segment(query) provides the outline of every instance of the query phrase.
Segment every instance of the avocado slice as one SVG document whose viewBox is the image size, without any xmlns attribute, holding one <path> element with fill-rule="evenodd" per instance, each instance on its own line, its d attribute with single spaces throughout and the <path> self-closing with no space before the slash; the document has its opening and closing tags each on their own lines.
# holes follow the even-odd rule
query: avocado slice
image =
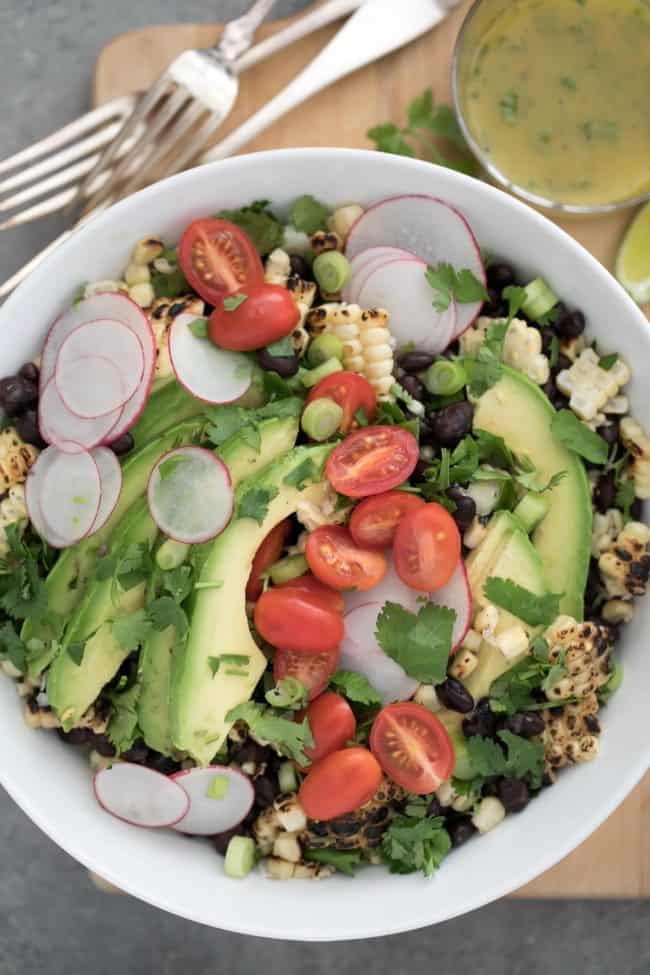
<svg viewBox="0 0 650 975">
<path fill-rule="evenodd" d="M 484 602 L 483 589 L 486 579 L 495 574 L 494 567 L 502 551 L 514 533 L 521 530 L 521 526 L 517 520 L 509 511 L 499 511 L 493 515 L 488 525 L 487 532 L 480 544 L 470 553 L 465 562 L 470 586 L 475 604 Z"/>
<path fill-rule="evenodd" d="M 169 702 L 172 653 L 177 642 L 175 627 L 169 627 L 163 631 L 154 631 L 147 639 L 143 647 L 140 662 L 141 688 L 138 703 L 139 725 L 146 743 L 153 749 L 167 755 L 173 755 L 174 750 L 169 731 Z M 289 451 L 294 446 L 299 427 L 299 419 L 292 417 L 263 420 L 259 425 L 260 444 L 258 452 L 253 449 L 239 431 L 221 445 L 219 454 L 228 467 L 234 488 L 247 477 L 264 468 L 273 460 Z M 192 557 L 198 575 L 199 569 L 197 562 L 204 561 L 213 543 L 209 542 L 201 546 L 194 546 Z"/>
<path fill-rule="evenodd" d="M 88 588 L 82 601 L 68 625 L 61 645 L 48 673 L 47 690 L 49 703 L 56 711 L 64 730 L 70 730 L 95 700 L 105 685 L 112 679 L 124 660 L 137 646 L 124 648 L 113 636 L 113 621 L 118 617 L 130 614 L 143 607 L 145 602 L 145 583 L 140 583 L 122 593 L 117 603 L 113 601 L 114 588 L 112 578 L 94 581 Z M 152 545 L 159 532 L 149 513 L 146 498 L 141 498 L 130 510 L 111 539 L 110 551 L 115 551 L 124 546 L 138 544 Z M 76 663 L 70 652 L 72 645 L 80 642 L 86 644 L 80 664 Z"/>
<path fill-rule="evenodd" d="M 583 597 L 590 562 L 592 509 L 588 482 L 583 462 L 551 434 L 551 424 L 555 411 L 547 398 L 538 387 L 517 371 L 503 365 L 503 374 L 499 381 L 484 393 L 475 405 L 473 424 L 475 430 L 482 429 L 502 437 L 514 454 L 527 455 L 534 464 L 544 482 L 560 471 L 566 471 L 566 476 L 549 493 L 549 511 L 533 532 L 533 543 L 542 560 L 547 584 L 553 592 L 563 593 L 559 610 L 579 620 L 583 618 Z"/>
<path fill-rule="evenodd" d="M 171 738 L 178 750 L 189 753 L 200 764 L 207 765 L 219 749 L 230 728 L 226 715 L 237 705 L 248 700 L 266 667 L 267 661 L 251 635 L 245 605 L 245 589 L 254 556 L 261 542 L 279 522 L 294 513 L 301 499 L 319 503 L 324 489 L 320 472 L 333 445 L 295 448 L 257 475 L 244 481 L 235 494 L 237 508 L 252 490 L 260 497 L 267 495 L 268 506 L 260 524 L 252 517 L 236 517 L 211 546 L 200 577 L 203 588 L 198 590 L 186 646 L 173 658 L 170 706 Z M 213 674 L 209 658 L 218 658 L 223 654 L 237 654 L 249 657 L 243 668 L 221 667 Z M 298 479 L 302 490 L 290 482 Z"/>
<path fill-rule="evenodd" d="M 470 759 L 466 739 L 462 729 L 464 715 L 446 708 L 443 708 L 435 713 L 435 717 L 444 725 L 449 735 L 455 755 L 455 760 L 452 775 L 455 778 L 467 781 L 475 777 L 476 773 Z"/>
</svg>

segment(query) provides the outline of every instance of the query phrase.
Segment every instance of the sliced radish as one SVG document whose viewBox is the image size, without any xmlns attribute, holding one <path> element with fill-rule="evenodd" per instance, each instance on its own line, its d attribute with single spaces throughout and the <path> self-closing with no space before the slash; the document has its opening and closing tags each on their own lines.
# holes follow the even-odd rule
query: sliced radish
<svg viewBox="0 0 650 975">
<path fill-rule="evenodd" d="M 92 456 L 86 450 L 67 454 L 56 447 L 48 447 L 40 455 L 29 474 L 29 511 L 40 508 L 41 519 L 37 519 L 39 532 L 56 547 L 70 546 L 88 534 L 97 516 L 101 499 L 101 485 L 98 467 Z"/>
<path fill-rule="evenodd" d="M 486 283 L 485 271 L 478 244 L 469 224 L 462 214 L 444 201 L 431 196 L 414 194 L 393 197 L 383 200 L 366 210 L 352 228 L 346 241 L 346 257 L 352 259 L 369 248 L 379 246 L 397 247 L 413 253 L 427 264 L 436 266 L 443 261 L 459 270 L 466 268 L 472 271 L 481 282 Z M 459 305 L 453 339 L 469 327 L 480 312 L 481 302 Z M 418 339 L 414 335 L 410 340 L 417 343 Z"/>
<path fill-rule="evenodd" d="M 152 828 L 172 827 L 185 816 L 189 807 L 189 796 L 173 779 L 144 766 L 125 762 L 118 762 L 109 768 L 101 770 L 94 776 L 93 786 L 96 798 L 102 808 L 120 820 L 136 826 Z"/>
<path fill-rule="evenodd" d="M 188 544 L 197 544 L 215 537 L 226 527 L 232 516 L 234 500 L 231 479 L 227 467 L 216 455 L 202 448 L 188 446 L 178 448 L 166 454 L 158 461 L 151 474 L 147 489 L 150 514 L 162 532 L 176 540 Z"/>
<path fill-rule="evenodd" d="M 351 275 L 348 284 L 344 290 L 342 296 L 345 301 L 356 303 L 362 287 L 373 269 L 397 259 L 416 260 L 415 256 L 404 250 L 390 247 L 373 247 L 357 255 L 351 262 Z"/>
<path fill-rule="evenodd" d="M 197 317 L 189 313 L 183 313 L 175 319 L 169 331 L 169 347 L 172 366 L 178 380 L 192 395 L 204 401 L 215 404 L 228 403 L 242 396 L 250 387 L 252 376 L 252 362 L 242 354 L 220 349 L 207 339 L 196 337 L 189 326 Z"/>
<path fill-rule="evenodd" d="M 144 355 L 141 341 L 131 329 L 119 322 L 103 320 L 89 323 L 74 330 L 62 343 L 56 361 L 55 374 L 59 392 L 66 406 L 73 412 L 84 417 L 95 417 L 116 409 L 123 405 L 133 396 L 142 380 L 144 369 Z"/>
<path fill-rule="evenodd" d="M 195 768 L 177 773 L 171 777 L 187 794 L 189 801 L 189 807 L 185 816 L 173 825 L 175 830 L 194 835 L 211 835 L 224 832 L 237 826 L 247 816 L 254 802 L 254 789 L 249 779 L 238 770 L 223 766 L 209 766 L 204 768 Z"/>
<path fill-rule="evenodd" d="M 101 499 L 97 514 L 90 529 L 89 534 L 93 534 L 103 526 L 112 513 L 120 496 L 122 484 L 122 469 L 119 461 L 113 451 L 105 447 L 98 447 L 90 452 L 98 468 L 101 486 Z"/>
<path fill-rule="evenodd" d="M 367 591 L 351 591 L 344 594 L 346 614 L 358 606 L 365 605 L 370 601 L 383 603 L 387 601 L 395 602 L 414 613 L 420 605 L 417 600 L 421 597 L 422 593 L 412 589 L 406 585 L 396 573 L 392 558 L 388 557 L 388 569 L 382 581 Z"/>
<path fill-rule="evenodd" d="M 470 627 L 473 615 L 473 601 L 468 576 L 464 563 L 461 558 L 454 573 L 448 583 L 443 587 L 429 594 L 429 601 L 437 605 L 444 606 L 455 611 L 456 617 L 452 633 L 452 653 L 456 652 L 461 645 Z"/>
<path fill-rule="evenodd" d="M 340 647 L 339 668 L 350 670 L 364 675 L 382 698 L 383 703 L 408 699 L 413 696 L 419 685 L 419 681 L 410 678 L 399 664 L 386 654 L 378 644 L 375 633 L 377 619 L 385 603 L 376 601 L 359 605 L 346 614 L 344 621 L 345 625 L 345 635 Z"/>
<path fill-rule="evenodd" d="M 104 415 L 90 419 L 77 416 L 66 407 L 59 394 L 54 375 L 42 391 L 39 401 L 39 428 L 43 439 L 65 451 L 73 451 L 78 448 L 89 449 L 109 439 L 115 439 L 116 424 L 122 420 L 124 408 L 120 408 Z"/>
<path fill-rule="evenodd" d="M 53 532 L 45 522 L 41 508 L 41 487 L 42 479 L 34 475 L 34 468 L 32 468 L 25 482 L 25 502 L 31 525 L 38 535 L 52 547 L 58 549 L 63 549 L 69 547 L 69 542 L 65 539 Z"/>
<path fill-rule="evenodd" d="M 451 341 L 456 325 L 456 303 L 452 300 L 447 310 L 439 312 L 434 308 L 432 291 L 425 278 L 426 265 L 420 261 L 412 259 L 399 259 L 386 264 L 371 266 L 369 274 L 358 295 L 358 303 L 365 308 L 382 307 L 390 313 L 390 329 L 399 346 L 412 342 L 419 349 L 435 354 L 442 352 Z"/>
</svg>

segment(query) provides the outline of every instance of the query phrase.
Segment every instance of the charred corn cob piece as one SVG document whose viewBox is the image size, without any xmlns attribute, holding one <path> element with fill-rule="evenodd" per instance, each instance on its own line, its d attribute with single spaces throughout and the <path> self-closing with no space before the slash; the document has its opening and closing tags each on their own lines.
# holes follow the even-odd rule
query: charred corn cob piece
<svg viewBox="0 0 650 975">
<path fill-rule="evenodd" d="M 169 330 L 173 322 L 178 315 L 188 313 L 201 318 L 205 311 L 204 301 L 193 295 L 186 295 L 175 299 L 161 298 L 154 300 L 147 312 L 154 333 L 156 344 L 156 358 L 155 379 L 164 378 L 173 374 L 172 366 L 169 351 L 168 338 Z"/>
<path fill-rule="evenodd" d="M 10 426 L 0 432 L 0 493 L 8 492 L 11 488 L 24 482 L 30 469 L 38 457 L 39 451 L 35 446 L 25 443 L 14 428 Z"/>
<path fill-rule="evenodd" d="M 650 574 L 650 528 L 643 523 L 631 521 L 624 527 L 610 547 L 601 554 L 598 563 L 600 574 L 608 597 L 630 598 L 645 594 Z"/>
<path fill-rule="evenodd" d="M 634 482 L 636 498 L 645 499 L 650 498 L 650 439 L 639 423 L 630 416 L 621 419 L 620 428 L 621 440 L 631 456 L 629 472 Z"/>
</svg>

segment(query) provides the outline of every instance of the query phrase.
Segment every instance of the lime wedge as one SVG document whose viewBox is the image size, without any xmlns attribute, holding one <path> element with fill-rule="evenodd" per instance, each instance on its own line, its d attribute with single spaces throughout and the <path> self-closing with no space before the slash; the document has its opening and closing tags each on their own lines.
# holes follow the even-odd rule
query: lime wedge
<svg viewBox="0 0 650 975">
<path fill-rule="evenodd" d="M 650 201 L 642 207 L 629 226 L 622 241 L 616 258 L 615 273 L 618 280 L 638 303 L 643 304 L 650 301 Z"/>
</svg>

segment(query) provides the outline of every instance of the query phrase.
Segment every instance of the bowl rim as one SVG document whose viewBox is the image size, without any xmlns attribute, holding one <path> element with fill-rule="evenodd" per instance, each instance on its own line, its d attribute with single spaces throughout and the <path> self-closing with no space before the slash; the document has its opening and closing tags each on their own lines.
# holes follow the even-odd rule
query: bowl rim
<svg viewBox="0 0 650 975">
<path fill-rule="evenodd" d="M 475 138 L 467 119 L 463 106 L 460 91 L 460 61 L 462 50 L 472 23 L 480 7 L 491 0 L 474 0 L 464 19 L 454 45 L 451 67 L 451 87 L 454 106 L 462 134 L 479 163 L 491 178 L 510 193 L 531 204 L 559 215 L 576 216 L 602 215 L 637 206 L 650 201 L 650 189 L 634 196 L 608 203 L 584 205 L 564 203 L 532 193 L 508 177 L 494 162 Z M 643 0 L 648 4 L 650 0 Z"/>
<path fill-rule="evenodd" d="M 429 926 L 443 919 L 432 918 L 426 908 L 426 886 L 423 885 L 422 910 L 407 921 L 392 922 L 385 916 L 371 928 L 363 921 L 352 929 L 349 917 L 344 927 L 337 927 L 337 919 L 330 916 L 325 933 L 315 925 L 288 932 L 256 915 L 254 923 L 233 923 L 198 915 L 196 911 L 182 909 L 135 879 L 125 882 L 103 858 L 100 850 L 95 857 L 77 851 L 74 836 L 67 834 L 60 824 L 48 822 L 47 804 L 26 793 L 16 781 L 8 781 L 4 768 L 0 765 L 0 783 L 19 806 L 46 835 L 76 860 L 128 893 L 156 907 L 195 922 L 245 935 L 301 941 L 332 941 L 385 936 Z M 606 791 L 592 813 L 572 828 L 569 839 L 560 840 L 545 856 L 529 861 L 522 857 L 508 869 L 504 879 L 496 875 L 475 892 L 469 893 L 463 904 L 446 915 L 445 920 L 473 911 L 520 888 L 548 870 L 574 850 L 601 825 L 634 788 L 650 766 L 650 743 L 631 757 L 623 775 Z M 319 165 L 340 162 L 346 158 L 373 167 L 391 169 L 408 183 L 408 172 L 432 173 L 432 163 L 368 150 L 328 147 L 312 147 L 272 150 L 238 156 L 201 167 L 210 176 L 233 170 L 272 166 L 281 171 L 283 163 L 298 160 L 317 174 Z M 582 245 L 547 217 L 496 187 L 463 174 L 433 166 L 433 172 L 444 174 L 444 180 L 461 188 L 468 186 L 491 199 L 496 206 L 517 211 L 533 226 L 543 227 L 564 244 L 579 262 L 586 262 L 638 322 L 650 345 L 650 323 L 620 284 Z M 14 293 L 0 309 L 0 322 L 16 308 L 29 287 L 47 286 L 50 264 L 54 257 L 62 261 L 69 252 L 106 228 L 115 227 L 134 204 L 175 193 L 197 177 L 191 169 L 153 185 L 124 200 L 90 220 L 52 253 Z"/>
</svg>

